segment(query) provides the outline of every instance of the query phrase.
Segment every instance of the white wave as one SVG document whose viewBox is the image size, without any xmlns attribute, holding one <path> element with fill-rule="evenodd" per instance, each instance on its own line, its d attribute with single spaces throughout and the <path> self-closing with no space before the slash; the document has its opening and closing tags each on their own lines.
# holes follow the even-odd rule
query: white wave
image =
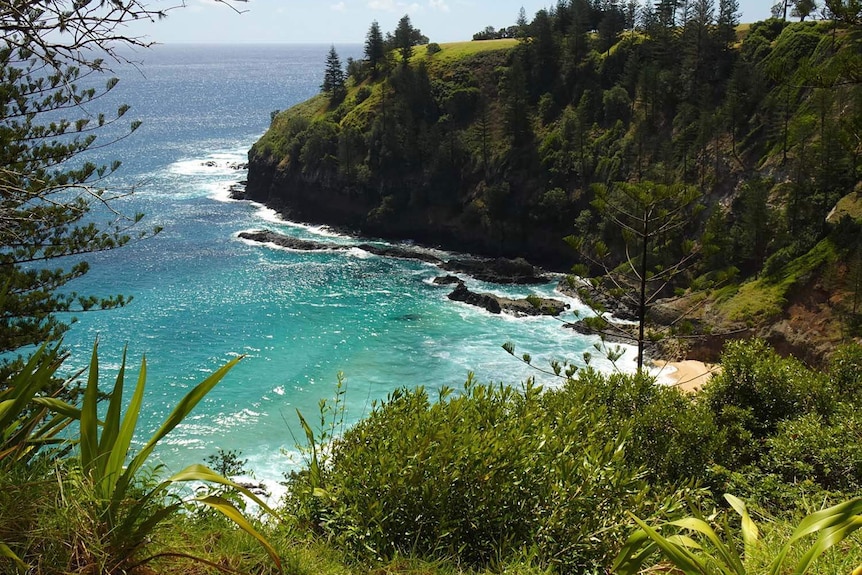
<svg viewBox="0 0 862 575">
<path fill-rule="evenodd" d="M 254 215 L 255 217 L 270 223 L 281 224 L 285 223 L 285 220 L 283 220 L 276 210 L 255 202 L 254 203 L 258 208 Z"/>
<path fill-rule="evenodd" d="M 187 176 L 222 176 L 235 175 L 240 171 L 236 167 L 243 162 L 237 161 L 218 159 L 210 156 L 203 159 L 199 158 L 180 160 L 175 162 L 168 167 L 168 171 L 173 174 Z"/>
<path fill-rule="evenodd" d="M 206 195 L 212 200 L 223 203 L 235 203 L 243 201 L 231 197 L 231 188 L 238 183 L 236 182 L 231 182 L 227 183 L 223 182 L 208 184 L 203 187 L 208 190 Z"/>
<path fill-rule="evenodd" d="M 364 260 L 373 258 L 375 256 L 369 252 L 356 247 L 354 247 L 347 250 L 346 253 L 350 256 L 355 258 Z"/>
<path fill-rule="evenodd" d="M 356 239 L 352 236 L 347 234 L 340 233 L 325 225 L 320 225 L 308 224 L 282 219 L 278 222 L 289 227 L 290 227 L 304 230 L 314 235 L 333 238 Z"/>
</svg>

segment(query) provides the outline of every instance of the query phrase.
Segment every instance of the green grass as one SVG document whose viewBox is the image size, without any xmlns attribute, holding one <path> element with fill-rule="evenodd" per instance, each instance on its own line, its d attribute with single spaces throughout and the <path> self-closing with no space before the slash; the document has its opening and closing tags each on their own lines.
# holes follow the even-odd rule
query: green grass
<svg viewBox="0 0 862 575">
<path fill-rule="evenodd" d="M 846 215 L 858 221 L 862 221 L 862 185 L 860 185 L 858 191 L 854 191 L 841 198 L 837 204 L 834 211 L 829 215 L 829 221 L 833 223 L 839 221 L 842 217 Z"/>
<path fill-rule="evenodd" d="M 500 39 L 496 40 L 469 41 L 440 44 L 441 51 L 431 56 L 429 60 L 439 63 L 455 61 L 480 53 L 490 51 L 511 49 L 517 45 L 518 40 L 514 39 Z M 421 60 L 428 57 L 426 47 L 420 46 L 415 48 L 411 63 L 417 63 Z"/>
<path fill-rule="evenodd" d="M 837 259 L 836 249 L 832 241 L 827 238 L 820 242 L 806 254 L 793 260 L 772 276 L 765 276 L 741 285 L 734 294 L 727 297 L 727 292 L 722 293 L 723 301 L 718 301 L 718 308 L 721 314 L 730 321 L 761 321 L 781 314 L 793 289 L 802 285 L 813 277 L 814 273 Z"/>
</svg>

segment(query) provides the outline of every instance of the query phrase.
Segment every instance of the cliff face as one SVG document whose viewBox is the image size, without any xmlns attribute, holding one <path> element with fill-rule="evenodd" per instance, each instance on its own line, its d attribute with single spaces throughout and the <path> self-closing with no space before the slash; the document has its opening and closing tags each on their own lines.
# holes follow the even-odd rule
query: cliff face
<svg viewBox="0 0 862 575">
<path fill-rule="evenodd" d="M 272 207 L 289 219 L 341 227 L 366 235 L 393 240 L 408 240 L 452 250 L 494 257 L 522 257 L 552 269 L 568 271 L 574 254 L 562 239 L 571 232 L 570 222 L 560 222 L 555 225 L 529 220 L 522 204 L 513 202 L 509 209 L 523 212 L 525 217 L 509 219 L 504 227 L 490 230 L 474 211 L 459 202 L 454 205 L 424 201 L 419 206 L 415 200 L 400 204 L 398 199 L 428 193 L 419 183 L 382 181 L 378 184 L 389 192 L 382 197 L 376 189 L 346 185 L 342 182 L 309 177 L 278 165 L 272 158 L 251 156 L 249 163 L 249 174 L 245 197 Z"/>
<path fill-rule="evenodd" d="M 405 239 L 490 256 L 523 257 L 552 268 L 568 270 L 574 256 L 562 238 L 572 233 L 573 205 L 563 192 L 561 209 L 536 212 L 545 190 L 534 142 L 511 143 L 506 128 L 505 111 L 500 86 L 515 47 L 514 41 L 444 45 L 443 50 L 428 58 L 422 49 L 410 67 L 398 64 L 384 76 L 382 72 L 351 87 L 344 102 L 336 106 L 323 95 L 276 117 L 270 130 L 250 151 L 247 196 L 276 208 L 291 218 L 347 227 L 363 233 L 393 239 Z"/>
</svg>

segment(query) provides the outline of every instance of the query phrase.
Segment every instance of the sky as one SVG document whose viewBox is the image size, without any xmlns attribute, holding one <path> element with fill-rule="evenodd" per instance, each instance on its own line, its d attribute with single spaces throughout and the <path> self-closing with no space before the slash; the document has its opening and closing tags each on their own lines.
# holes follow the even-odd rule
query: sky
<svg viewBox="0 0 862 575">
<path fill-rule="evenodd" d="M 232 5 L 244 12 L 239 14 L 230 8 L 213 0 L 186 0 L 187 7 L 170 11 L 168 19 L 153 23 L 136 23 L 128 28 L 128 33 L 162 43 L 298 43 L 335 44 L 362 43 L 372 21 L 377 20 L 384 32 L 394 30 L 399 18 L 408 13 L 413 24 L 432 41 L 439 43 L 470 40 L 473 34 L 489 26 L 500 28 L 514 24 L 520 8 L 524 7 L 529 20 L 538 10 L 556 5 L 556 1 L 518 0 L 250 0 Z M 769 18 L 772 0 L 739 0 L 743 23 Z"/>
</svg>

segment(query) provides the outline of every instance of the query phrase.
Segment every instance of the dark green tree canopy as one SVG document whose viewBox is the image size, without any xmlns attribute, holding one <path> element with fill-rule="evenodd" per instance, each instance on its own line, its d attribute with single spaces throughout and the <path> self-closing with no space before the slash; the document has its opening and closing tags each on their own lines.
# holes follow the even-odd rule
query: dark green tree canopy
<svg viewBox="0 0 862 575">
<path fill-rule="evenodd" d="M 405 14 L 400 20 L 391 39 L 391 46 L 398 51 L 401 56 L 404 63 L 408 61 L 412 55 L 414 46 L 428 44 L 428 38 L 423 35 L 419 29 L 414 28 L 410 20 L 409 15 Z"/>
<path fill-rule="evenodd" d="M 321 89 L 330 96 L 333 102 L 338 103 L 342 101 L 345 95 L 345 74 L 339 57 L 333 44 L 327 56 L 325 74 Z"/>
<path fill-rule="evenodd" d="M 384 38 L 379 25 L 375 19 L 372 23 L 367 34 L 366 38 L 364 55 L 374 75 L 378 66 L 383 60 L 385 56 Z"/>
</svg>

